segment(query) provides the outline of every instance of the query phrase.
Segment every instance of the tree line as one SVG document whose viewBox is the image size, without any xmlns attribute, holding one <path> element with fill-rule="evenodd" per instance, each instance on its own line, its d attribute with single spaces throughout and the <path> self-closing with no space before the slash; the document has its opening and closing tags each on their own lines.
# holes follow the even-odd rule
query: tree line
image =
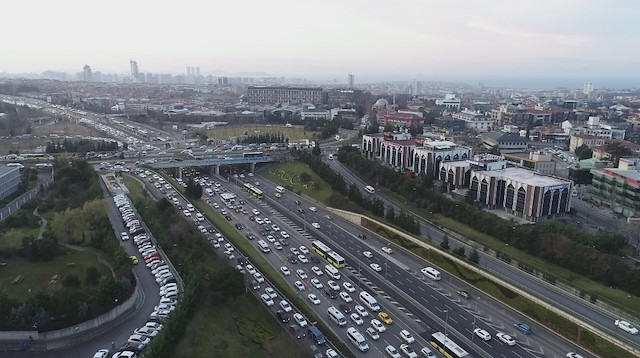
<svg viewBox="0 0 640 358">
<path fill-rule="evenodd" d="M 256 143 L 288 143 L 290 138 L 286 138 L 282 133 L 266 133 L 262 134 L 253 134 L 249 135 L 240 142 L 245 144 Z"/>
<path fill-rule="evenodd" d="M 620 234 L 601 232 L 592 235 L 553 220 L 540 225 L 518 225 L 511 220 L 502 219 L 491 213 L 484 211 L 474 203 L 450 199 L 432 187 L 434 178 L 423 174 L 416 176 L 398 172 L 377 162 L 363 158 L 357 149 L 344 145 L 338 152 L 338 160 L 368 180 L 395 192 L 414 204 L 418 208 L 450 217 L 476 230 L 494 237 L 503 242 L 530 254 L 541 258 L 606 285 L 616 287 L 635 295 L 640 294 L 640 268 L 629 266 L 621 262 L 617 255 L 624 244 L 624 239 Z"/>
<path fill-rule="evenodd" d="M 97 141 L 84 139 L 74 140 L 65 139 L 64 141 L 49 141 L 46 145 L 46 153 L 86 153 L 92 151 L 102 152 L 117 151 L 118 149 L 118 143 L 115 141 L 103 141 L 105 140 Z"/>
</svg>

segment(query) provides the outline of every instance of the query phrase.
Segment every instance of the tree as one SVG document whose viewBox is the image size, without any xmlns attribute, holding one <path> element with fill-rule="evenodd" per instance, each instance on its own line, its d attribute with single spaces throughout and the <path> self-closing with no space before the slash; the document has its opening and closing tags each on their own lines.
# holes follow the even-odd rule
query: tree
<svg viewBox="0 0 640 358">
<path fill-rule="evenodd" d="M 583 145 L 575 149 L 575 153 L 579 160 L 588 159 L 592 157 L 592 153 L 593 153 L 592 149 L 590 148 L 585 144 L 583 144 Z"/>
<path fill-rule="evenodd" d="M 224 300 L 228 299 L 230 297 L 234 299 L 238 296 L 242 295 L 245 291 L 244 276 L 240 271 L 232 267 L 228 267 L 216 272 L 212 280 L 212 288 L 221 294 Z"/>
<path fill-rule="evenodd" d="M 479 254 L 477 250 L 478 249 L 473 249 L 469 256 L 469 261 L 475 264 L 479 264 Z"/>
<path fill-rule="evenodd" d="M 440 243 L 440 247 L 444 249 L 445 250 L 449 250 L 450 246 L 449 241 L 449 239 L 447 235 L 446 234 L 443 238 L 442 242 Z"/>
<path fill-rule="evenodd" d="M 190 198 L 194 199 L 198 199 L 201 198 L 202 194 L 202 187 L 192 179 L 190 179 L 187 183 L 187 185 L 185 189 L 185 195 Z"/>
<path fill-rule="evenodd" d="M 622 145 L 618 142 L 611 142 L 606 145 L 606 151 L 609 155 L 614 164 L 614 167 L 618 167 L 619 162 L 620 158 L 631 155 L 632 151 L 628 148 Z"/>
<path fill-rule="evenodd" d="M 60 240 L 68 243 L 78 239 L 78 237 L 83 228 L 83 220 L 79 219 L 83 217 L 82 210 L 78 208 L 79 209 L 67 209 L 64 211 L 56 214 L 51 224 L 51 227 L 56 237 L 65 240 Z"/>
<path fill-rule="evenodd" d="M 317 142 L 316 144 L 313 148 L 311 153 L 315 156 L 320 156 L 321 152 L 320 146 Z"/>
</svg>

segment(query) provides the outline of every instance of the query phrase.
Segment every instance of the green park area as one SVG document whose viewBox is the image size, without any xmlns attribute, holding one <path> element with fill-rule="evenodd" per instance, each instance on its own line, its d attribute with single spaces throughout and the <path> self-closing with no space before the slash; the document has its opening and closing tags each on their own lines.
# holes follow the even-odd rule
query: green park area
<svg viewBox="0 0 640 358">
<path fill-rule="evenodd" d="M 312 140 L 319 134 L 318 132 L 305 130 L 303 126 L 268 125 L 262 124 L 246 124 L 248 125 L 234 126 L 220 126 L 207 131 L 207 136 L 212 139 L 223 140 L 233 138 L 237 138 L 241 140 L 249 136 L 254 136 L 256 137 L 269 135 L 274 136 L 280 135 L 289 140 L 289 142 L 298 142 L 304 139 Z"/>
</svg>

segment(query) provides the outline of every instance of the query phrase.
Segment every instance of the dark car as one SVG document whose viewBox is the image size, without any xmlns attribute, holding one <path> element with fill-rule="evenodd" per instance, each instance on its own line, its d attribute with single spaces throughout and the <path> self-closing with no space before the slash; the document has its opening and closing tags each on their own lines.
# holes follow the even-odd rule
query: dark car
<svg viewBox="0 0 640 358">
<path fill-rule="evenodd" d="M 300 205 L 301 203 L 301 202 L 297 200 L 293 202 L 297 205 Z"/>
<path fill-rule="evenodd" d="M 516 329 L 527 335 L 531 334 L 532 332 L 531 328 L 527 325 L 523 323 L 515 323 L 514 326 Z"/>
<path fill-rule="evenodd" d="M 145 344 L 141 343 L 133 343 L 129 342 L 124 344 L 117 350 L 120 351 L 124 351 L 126 350 L 136 352 L 138 353 L 142 351 L 146 346 Z"/>
<path fill-rule="evenodd" d="M 328 297 L 332 299 L 336 299 L 338 296 L 337 292 L 331 289 L 331 288 L 327 288 L 324 290 Z"/>
<path fill-rule="evenodd" d="M 239 230 L 243 230 L 244 228 L 244 226 L 243 225 L 238 223 L 238 224 L 235 225 L 236 229 Z"/>
<path fill-rule="evenodd" d="M 292 254 L 289 254 L 288 257 L 288 261 L 293 264 L 297 263 L 298 261 L 296 256 Z"/>
<path fill-rule="evenodd" d="M 227 215 L 226 217 L 225 215 L 225 218 L 227 221 L 231 221 L 232 219 L 232 217 Z"/>
<path fill-rule="evenodd" d="M 351 312 L 352 311 L 350 307 L 346 304 L 340 304 L 339 306 L 340 310 L 347 314 Z"/>
<path fill-rule="evenodd" d="M 320 260 L 318 256 L 312 255 L 308 258 L 310 258 L 310 260 L 317 264 L 320 263 Z"/>
<path fill-rule="evenodd" d="M 247 239 L 252 240 L 254 240 L 256 238 L 254 234 L 251 233 L 247 233 L 246 235 Z"/>
<path fill-rule="evenodd" d="M 281 322 L 286 323 L 290 321 L 291 320 L 291 316 L 289 313 L 279 310 L 276 313 Z"/>
<path fill-rule="evenodd" d="M 299 339 L 304 338 L 306 335 L 305 331 L 299 326 L 295 324 L 290 326 L 290 330 L 295 337 Z"/>
<path fill-rule="evenodd" d="M 466 291 L 462 290 L 458 290 L 457 293 L 457 294 L 463 298 L 468 299 L 472 298 L 471 297 L 471 295 Z"/>
</svg>

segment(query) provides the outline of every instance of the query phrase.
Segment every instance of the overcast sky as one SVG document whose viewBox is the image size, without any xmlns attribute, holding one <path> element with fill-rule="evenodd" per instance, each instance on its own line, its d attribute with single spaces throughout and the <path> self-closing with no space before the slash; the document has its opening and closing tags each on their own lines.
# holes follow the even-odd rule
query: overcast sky
<svg viewBox="0 0 640 358">
<path fill-rule="evenodd" d="M 95 71 L 125 73 L 129 71 L 129 59 L 137 60 L 141 72 L 185 73 L 185 66 L 199 66 L 203 75 L 219 69 L 232 72 L 264 72 L 275 75 L 346 79 L 346 73 L 353 72 L 357 78 L 371 75 L 427 78 L 432 77 L 552 77 L 561 76 L 586 80 L 606 78 L 639 78 L 640 50 L 640 0 L 516 0 L 317 0 L 213 0 L 152 1 L 142 0 L 81 1 L 77 0 L 21 0 L 3 2 L 1 28 L 3 33 L 0 45 L 0 72 L 40 72 L 46 69 L 79 72 L 86 63 Z"/>
</svg>

